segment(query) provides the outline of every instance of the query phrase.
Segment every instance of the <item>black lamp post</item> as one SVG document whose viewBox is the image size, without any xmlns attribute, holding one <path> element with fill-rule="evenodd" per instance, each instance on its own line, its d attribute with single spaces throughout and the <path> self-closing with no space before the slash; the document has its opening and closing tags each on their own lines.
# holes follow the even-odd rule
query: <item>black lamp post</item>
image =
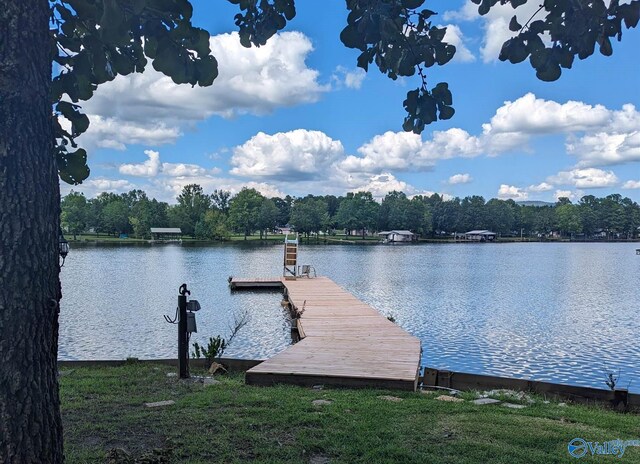
<svg viewBox="0 0 640 464">
<path fill-rule="evenodd" d="M 60 267 L 63 267 L 67 254 L 68 256 L 69 249 L 69 245 L 63 234 L 61 228 L 59 231 L 59 254 L 62 259 L 62 264 L 61 262 Z"/>
</svg>

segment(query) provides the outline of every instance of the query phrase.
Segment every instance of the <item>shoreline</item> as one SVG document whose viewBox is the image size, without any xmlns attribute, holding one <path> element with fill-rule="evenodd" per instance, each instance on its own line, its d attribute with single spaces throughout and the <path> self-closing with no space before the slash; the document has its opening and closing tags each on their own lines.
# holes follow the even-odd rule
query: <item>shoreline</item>
<svg viewBox="0 0 640 464">
<path fill-rule="evenodd" d="M 571 400 L 575 402 L 608 404 L 614 397 L 614 390 L 585 385 L 545 381 L 529 378 L 513 376 L 498 376 L 484 373 L 466 372 L 457 372 L 433 368 L 422 364 L 419 368 L 425 372 L 419 377 L 419 384 L 424 388 L 439 389 L 443 390 L 450 389 L 465 391 L 502 389 L 527 392 L 543 393 L 558 398 Z M 178 367 L 178 360 L 174 358 L 152 359 L 140 359 L 134 357 L 125 359 L 101 360 L 57 360 L 58 368 L 109 368 L 140 364 L 169 366 Z M 265 359 L 223 358 L 216 360 L 230 371 L 243 372 L 262 363 Z M 640 408 L 640 391 L 631 390 L 623 388 L 615 391 L 624 391 L 625 402 L 632 408 Z M 207 369 L 206 359 L 189 359 L 191 369 Z"/>
<path fill-rule="evenodd" d="M 481 242 L 468 240 L 437 239 L 427 238 L 411 243 L 404 243 L 386 244 L 379 240 L 369 239 L 357 239 L 323 238 L 317 241 L 313 239 L 307 240 L 301 239 L 300 243 L 306 245 L 362 245 L 413 246 L 427 244 L 467 244 L 482 245 L 516 243 L 561 243 L 565 244 L 578 243 L 600 244 L 607 243 L 629 244 L 640 243 L 640 239 L 588 240 L 550 239 L 514 239 L 505 238 L 490 242 Z M 241 239 L 221 240 L 212 241 L 208 240 L 187 239 L 180 242 L 167 242 L 130 238 L 125 239 L 115 238 L 104 238 L 68 240 L 69 245 L 73 247 L 78 245 L 83 246 L 102 245 L 125 246 L 239 246 L 248 245 L 252 246 L 281 245 L 284 239 L 279 237 L 265 239 L 253 238 L 245 240 Z"/>
</svg>

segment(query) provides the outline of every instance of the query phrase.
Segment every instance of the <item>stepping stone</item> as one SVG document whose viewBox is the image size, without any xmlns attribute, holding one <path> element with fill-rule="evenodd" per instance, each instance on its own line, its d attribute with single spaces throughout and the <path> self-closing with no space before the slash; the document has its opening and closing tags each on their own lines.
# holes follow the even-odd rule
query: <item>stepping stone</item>
<svg viewBox="0 0 640 464">
<path fill-rule="evenodd" d="M 448 402 L 463 402 L 465 401 L 461 398 L 457 398 L 452 396 L 446 395 L 442 395 L 438 397 L 437 396 L 436 400 Z"/>
<path fill-rule="evenodd" d="M 319 406 L 328 405 L 332 404 L 332 401 L 328 400 L 320 399 L 316 399 L 318 400 L 313 400 L 312 403 L 315 406 Z"/>
<path fill-rule="evenodd" d="M 403 401 L 403 399 L 398 397 L 392 396 L 385 395 L 381 396 L 378 396 L 378 399 L 384 400 L 392 402 L 399 402 Z"/>
<path fill-rule="evenodd" d="M 216 385 L 221 383 L 221 382 L 213 378 L 204 378 L 203 383 L 205 386 Z"/>
<path fill-rule="evenodd" d="M 311 388 L 314 390 L 323 390 L 324 386 L 325 385 L 315 385 Z"/>
<path fill-rule="evenodd" d="M 557 406 L 562 407 L 566 407 L 567 405 L 566 403 L 562 402 L 557 404 L 559 405 Z"/>
<path fill-rule="evenodd" d="M 145 404 L 146 407 L 151 408 L 167 406 L 175 404 L 175 401 L 171 400 L 165 400 L 167 401 L 163 401 L 146 403 Z"/>
<path fill-rule="evenodd" d="M 473 401 L 473 404 L 480 405 L 494 404 L 498 404 L 502 402 L 499 400 L 494 399 L 490 398 L 481 398 Z"/>
<path fill-rule="evenodd" d="M 171 377 L 169 378 L 176 377 L 178 376 L 178 374 L 174 372 L 170 372 L 166 374 L 166 377 Z"/>
<path fill-rule="evenodd" d="M 525 405 L 509 403 L 503 403 L 502 406 L 507 407 L 513 409 L 523 409 L 527 407 Z"/>
</svg>

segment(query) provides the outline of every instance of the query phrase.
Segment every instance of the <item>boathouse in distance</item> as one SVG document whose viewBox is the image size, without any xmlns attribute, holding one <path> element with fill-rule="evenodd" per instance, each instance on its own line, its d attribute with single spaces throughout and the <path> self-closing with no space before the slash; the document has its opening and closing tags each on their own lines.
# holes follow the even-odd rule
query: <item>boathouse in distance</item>
<svg viewBox="0 0 640 464">
<path fill-rule="evenodd" d="M 389 243 L 400 242 L 408 242 L 417 241 L 418 237 L 417 235 L 408 230 L 393 230 L 391 231 L 382 231 L 378 233 L 378 236 L 382 238 L 385 242 Z"/>
<path fill-rule="evenodd" d="M 155 241 L 180 241 L 182 237 L 182 233 L 180 228 L 161 228 L 153 227 L 150 229 L 152 240 Z"/>
<path fill-rule="evenodd" d="M 488 230 L 474 230 L 465 233 L 464 236 L 466 240 L 477 241 L 495 241 L 497 234 Z"/>
</svg>

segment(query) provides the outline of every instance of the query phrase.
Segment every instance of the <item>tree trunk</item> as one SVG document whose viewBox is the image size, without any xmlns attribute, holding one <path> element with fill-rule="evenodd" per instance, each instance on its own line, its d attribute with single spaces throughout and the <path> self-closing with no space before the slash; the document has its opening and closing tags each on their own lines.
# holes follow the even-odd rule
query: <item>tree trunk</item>
<svg viewBox="0 0 640 464">
<path fill-rule="evenodd" d="M 0 463 L 59 463 L 63 461 L 63 441 L 57 375 L 58 323 L 60 291 L 58 253 L 60 198 L 57 171 L 52 149 L 52 110 L 50 101 L 51 53 L 49 30 L 49 5 L 47 0 L 4 0 L 0 9 L 0 351 Z"/>
</svg>

